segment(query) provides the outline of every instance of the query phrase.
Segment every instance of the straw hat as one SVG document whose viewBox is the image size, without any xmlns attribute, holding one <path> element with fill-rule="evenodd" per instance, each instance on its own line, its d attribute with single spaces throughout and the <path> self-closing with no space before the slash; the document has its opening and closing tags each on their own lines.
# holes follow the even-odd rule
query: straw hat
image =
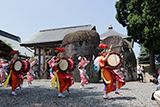
<svg viewBox="0 0 160 107">
<path fill-rule="evenodd" d="M 20 52 L 18 50 L 14 50 L 14 51 L 9 52 L 12 54 L 18 54 Z"/>
<path fill-rule="evenodd" d="M 56 48 L 56 50 L 63 52 L 66 50 L 63 48 Z"/>
</svg>

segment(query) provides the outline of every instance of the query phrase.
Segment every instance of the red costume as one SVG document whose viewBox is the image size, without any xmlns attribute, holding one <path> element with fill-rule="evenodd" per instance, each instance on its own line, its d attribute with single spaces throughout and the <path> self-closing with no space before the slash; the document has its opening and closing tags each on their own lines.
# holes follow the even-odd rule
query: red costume
<svg viewBox="0 0 160 107">
<path fill-rule="evenodd" d="M 12 91 L 15 91 L 16 88 L 20 86 L 19 80 L 21 77 L 22 81 L 21 83 L 23 84 L 23 81 L 24 77 L 22 73 L 16 73 L 13 69 L 11 76 L 11 84 L 10 84 L 12 87 Z"/>
<path fill-rule="evenodd" d="M 15 71 L 13 68 L 13 66 L 14 62 L 18 59 L 18 55 L 15 55 L 20 51 L 16 50 L 15 51 L 11 51 L 12 54 L 15 54 L 12 60 L 11 61 L 10 63 L 9 61 L 10 65 L 10 70 L 11 70 L 4 84 L 4 87 L 6 87 L 10 79 L 10 84 L 12 87 L 12 94 L 14 95 L 18 95 L 15 93 L 15 89 L 18 87 L 21 87 L 19 88 L 24 89 L 22 88 L 24 76 L 23 75 L 20 71 L 20 73 Z"/>
<path fill-rule="evenodd" d="M 16 73 L 18 72 L 14 71 L 13 66 L 14 60 L 11 64 L 10 69 L 12 70 L 11 74 L 11 78 L 9 79 L 11 79 L 11 83 L 10 84 L 12 87 L 12 91 L 15 91 L 16 88 L 20 86 L 19 79 L 22 79 L 21 84 L 23 84 L 23 81 L 24 77 L 22 73 Z"/>
<path fill-rule="evenodd" d="M 60 91 L 59 89 L 60 93 L 64 92 L 67 88 L 68 90 L 68 87 L 73 85 L 74 83 L 74 81 L 73 76 L 67 73 L 64 73 L 59 70 L 57 66 L 55 68 L 55 64 L 54 65 L 53 63 L 51 67 L 57 72 L 60 84 Z M 56 59 L 54 63 L 56 63 L 58 62 L 58 58 L 57 61 Z"/>
<path fill-rule="evenodd" d="M 105 90 L 105 93 L 108 94 L 108 93 L 116 90 L 116 82 L 115 84 L 116 80 L 119 81 L 119 85 L 118 89 L 120 89 L 124 84 L 125 86 L 125 81 L 122 80 L 124 79 L 120 79 L 122 78 L 118 75 L 116 75 L 118 74 L 114 72 L 113 69 L 112 69 L 106 66 L 108 65 L 105 65 L 105 61 L 103 61 L 101 60 L 105 57 L 103 56 L 101 56 L 100 59 L 100 66 L 102 74 L 103 79 L 105 83 L 106 84 L 107 84 L 104 90 Z M 110 83 L 107 83 L 107 81 L 110 81 Z"/>
<path fill-rule="evenodd" d="M 55 49 L 61 52 L 59 54 L 58 52 L 57 59 L 51 64 L 50 64 L 52 68 L 52 69 L 56 71 L 54 77 L 52 84 L 52 87 L 55 87 L 55 83 L 57 80 L 57 85 L 59 93 L 58 97 L 64 97 L 66 96 L 61 93 L 64 92 L 66 90 L 70 93 L 69 87 L 73 85 L 74 84 L 74 80 L 72 75 L 71 75 L 66 72 L 71 70 L 70 69 L 63 72 L 62 72 L 60 68 L 58 67 L 61 62 L 63 64 L 60 59 L 61 58 L 63 57 L 63 51 L 65 51 L 65 49 L 61 48 L 57 48 Z M 65 66 L 64 64 L 63 66 Z"/>
<path fill-rule="evenodd" d="M 104 89 L 105 93 L 103 97 L 103 98 L 107 99 L 111 99 L 110 98 L 108 95 L 109 92 L 115 91 L 116 94 L 122 94 L 119 90 L 124 84 L 125 86 L 125 81 L 124 81 L 122 76 L 115 71 L 112 70 L 117 69 L 119 68 L 117 68 L 111 69 L 113 68 L 108 65 L 107 65 L 106 61 L 108 60 L 109 51 L 110 52 L 112 48 L 112 46 L 111 44 L 110 49 L 109 49 L 107 53 L 106 49 L 108 48 L 108 45 L 102 44 L 100 44 L 99 47 L 101 49 L 103 49 L 100 54 L 101 54 L 100 58 L 99 59 L 99 65 L 101 69 L 101 74 L 105 87 Z"/>
</svg>

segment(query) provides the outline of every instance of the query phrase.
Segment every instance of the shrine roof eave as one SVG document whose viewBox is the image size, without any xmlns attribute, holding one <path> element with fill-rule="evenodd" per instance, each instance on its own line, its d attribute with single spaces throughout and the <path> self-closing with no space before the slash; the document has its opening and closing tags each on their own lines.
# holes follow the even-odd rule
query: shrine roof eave
<svg viewBox="0 0 160 107">
<path fill-rule="evenodd" d="M 53 47 L 58 45 L 62 43 L 62 40 L 58 41 L 52 42 L 43 42 L 37 43 L 39 42 L 35 43 L 30 43 L 24 44 L 20 44 L 20 46 L 29 47 L 48 47 L 46 46 L 51 47 Z"/>
</svg>

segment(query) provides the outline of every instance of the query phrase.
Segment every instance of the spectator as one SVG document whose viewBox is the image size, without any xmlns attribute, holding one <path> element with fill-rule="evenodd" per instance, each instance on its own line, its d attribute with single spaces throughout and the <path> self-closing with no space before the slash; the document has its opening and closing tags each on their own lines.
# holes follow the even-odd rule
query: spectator
<svg viewBox="0 0 160 107">
<path fill-rule="evenodd" d="M 156 100 L 157 103 L 159 107 L 160 107 L 160 90 L 156 91 L 155 91 L 154 95 L 153 95 L 155 100 Z"/>
<path fill-rule="evenodd" d="M 159 107 L 160 107 L 160 69 L 158 72 L 159 76 L 158 77 L 154 83 L 156 83 L 158 80 L 158 85 L 155 92 L 152 94 L 152 100 L 156 100 L 157 103 Z"/>
<path fill-rule="evenodd" d="M 143 65 L 142 67 L 140 63 L 137 67 L 137 71 L 139 83 L 141 79 L 142 81 L 143 83 L 143 78 L 142 71 L 144 71 Z"/>
</svg>

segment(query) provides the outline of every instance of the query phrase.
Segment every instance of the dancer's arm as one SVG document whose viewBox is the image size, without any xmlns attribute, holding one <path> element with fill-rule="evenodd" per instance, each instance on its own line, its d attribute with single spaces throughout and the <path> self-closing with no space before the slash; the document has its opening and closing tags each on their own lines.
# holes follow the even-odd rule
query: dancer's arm
<svg viewBox="0 0 160 107">
<path fill-rule="evenodd" d="M 61 62 L 61 60 L 58 62 L 54 63 L 54 67 L 58 66 Z"/>
<path fill-rule="evenodd" d="M 106 57 L 102 59 L 102 61 L 106 61 L 111 50 L 112 49 L 112 45 L 111 45 L 109 50 L 108 51 L 106 56 L 104 56 Z"/>
</svg>

